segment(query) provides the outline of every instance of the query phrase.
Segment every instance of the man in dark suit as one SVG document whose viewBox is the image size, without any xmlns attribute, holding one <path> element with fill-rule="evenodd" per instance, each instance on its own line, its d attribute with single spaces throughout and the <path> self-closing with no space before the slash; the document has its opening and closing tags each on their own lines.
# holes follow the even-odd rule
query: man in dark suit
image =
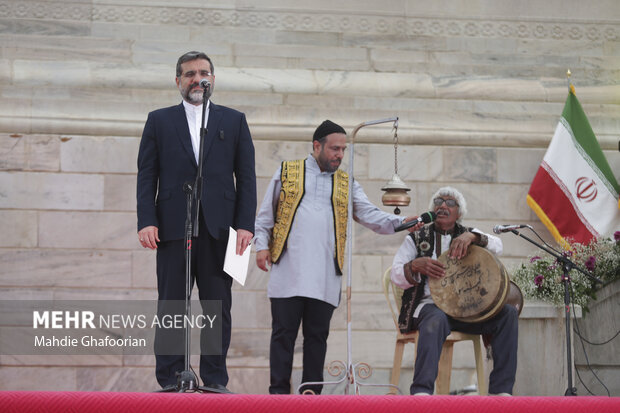
<svg viewBox="0 0 620 413">
<path fill-rule="evenodd" d="M 215 82 L 213 63 L 205 53 L 189 52 L 180 57 L 177 63 L 175 80 L 184 101 L 179 105 L 160 109 L 149 113 L 143 132 L 138 157 L 137 196 L 138 238 L 143 247 L 157 250 L 157 281 L 160 306 L 166 300 L 185 300 L 185 245 L 186 195 L 182 189 L 185 182 L 193 183 L 197 174 L 203 95 L 202 79 L 207 79 L 211 85 L 207 90 L 209 98 Z M 249 129 L 244 114 L 228 107 L 216 105 L 208 100 L 205 114 L 207 131 L 204 141 L 203 183 L 199 219 L 199 236 L 192 241 L 192 275 L 198 287 L 200 300 L 219 300 L 222 304 L 222 328 L 221 355 L 200 355 L 200 376 L 206 386 L 225 392 L 228 380 L 226 356 L 230 341 L 231 319 L 231 291 L 232 279 L 222 270 L 230 226 L 236 229 L 238 234 L 236 252 L 241 255 L 253 237 L 256 206 L 256 187 L 254 149 Z M 156 355 L 156 377 L 162 387 L 177 385 L 176 373 L 184 370 L 184 355 Z M 156 334 L 161 336 L 162 330 L 158 329 Z"/>
</svg>

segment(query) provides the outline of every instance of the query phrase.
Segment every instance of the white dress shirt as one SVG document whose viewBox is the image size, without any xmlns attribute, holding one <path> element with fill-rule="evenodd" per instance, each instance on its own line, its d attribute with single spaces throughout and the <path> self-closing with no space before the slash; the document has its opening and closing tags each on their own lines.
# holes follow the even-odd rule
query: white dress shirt
<svg viewBox="0 0 620 413">
<path fill-rule="evenodd" d="M 186 116 L 191 137 L 192 146 L 197 164 L 199 160 L 200 131 L 202 118 L 202 109 L 203 105 L 201 104 L 197 106 L 189 103 L 183 100 Z M 207 101 L 207 107 L 205 113 L 205 129 L 208 121 L 210 105 L 210 101 Z"/>
</svg>

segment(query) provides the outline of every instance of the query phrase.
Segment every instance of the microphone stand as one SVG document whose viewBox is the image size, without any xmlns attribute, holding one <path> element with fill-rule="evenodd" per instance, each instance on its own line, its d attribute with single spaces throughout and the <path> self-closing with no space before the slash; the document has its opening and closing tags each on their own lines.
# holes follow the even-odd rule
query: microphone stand
<svg viewBox="0 0 620 413">
<path fill-rule="evenodd" d="M 568 387 L 565 392 L 564 396 L 577 396 L 577 389 L 573 387 L 572 374 L 572 365 L 571 334 L 570 295 L 570 279 L 569 272 L 573 269 L 577 270 L 588 277 L 591 280 L 603 284 L 601 280 L 578 266 L 565 256 L 541 244 L 522 234 L 514 228 L 511 232 L 538 247 L 554 257 L 562 266 L 563 271 L 562 280 L 564 287 L 565 324 L 566 331 Z"/>
<path fill-rule="evenodd" d="M 199 221 L 203 179 L 204 143 L 207 131 L 205 124 L 205 117 L 208 98 L 208 91 L 210 86 L 208 82 L 203 88 L 202 115 L 200 133 L 199 153 L 197 174 L 194 183 L 189 182 L 183 183 L 183 190 L 186 195 L 186 213 L 184 242 L 185 248 L 185 279 L 186 283 L 185 296 L 185 321 L 191 316 L 191 294 L 193 283 L 191 268 L 193 245 L 192 239 L 199 237 Z M 197 378 L 190 365 L 191 347 L 190 327 L 184 326 L 184 371 L 176 373 L 177 379 L 177 386 L 170 386 L 163 389 L 158 392 L 177 392 L 181 393 L 190 392 L 221 393 L 220 390 L 199 385 Z"/>
</svg>

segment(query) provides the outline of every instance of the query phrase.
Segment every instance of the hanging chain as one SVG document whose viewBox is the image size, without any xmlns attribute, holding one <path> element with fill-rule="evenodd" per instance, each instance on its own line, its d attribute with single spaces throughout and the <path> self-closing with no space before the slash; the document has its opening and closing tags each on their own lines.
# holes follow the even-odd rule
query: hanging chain
<svg viewBox="0 0 620 413">
<path fill-rule="evenodd" d="M 393 137 L 394 143 L 394 156 L 395 160 L 394 161 L 395 173 L 397 176 L 398 172 L 397 150 L 398 148 L 398 137 L 397 133 L 398 127 L 398 117 L 394 123 L 394 139 Z"/>
</svg>

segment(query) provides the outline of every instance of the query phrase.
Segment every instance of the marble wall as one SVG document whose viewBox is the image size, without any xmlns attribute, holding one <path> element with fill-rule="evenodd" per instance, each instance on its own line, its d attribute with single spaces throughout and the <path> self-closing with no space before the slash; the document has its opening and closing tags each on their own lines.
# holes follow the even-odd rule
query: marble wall
<svg viewBox="0 0 620 413">
<path fill-rule="evenodd" d="M 188 1 L 171 6 L 153 0 L 135 0 L 122 3 L 105 0 L 0 0 L 0 226 L 6 236 L 0 237 L 0 299 L 155 299 L 154 254 L 141 249 L 135 235 L 135 182 L 137 147 L 147 113 L 154 108 L 177 104 L 180 99 L 174 84 L 174 65 L 179 55 L 191 49 L 205 50 L 214 60 L 216 77 L 213 101 L 245 111 L 256 145 L 259 202 L 280 160 L 303 157 L 311 150 L 310 138 L 315 126 L 328 117 L 351 130 L 360 122 L 400 116 L 398 163 L 400 176 L 411 187 L 412 203 L 402 214 L 417 214 L 427 209 L 428 198 L 440 184 L 461 188 L 470 206 L 467 222 L 489 232 L 496 223 L 529 223 L 548 240 L 552 239 L 525 203 L 525 196 L 552 135 L 567 94 L 566 70 L 570 68 L 577 93 L 616 176 L 620 176 L 618 145 L 620 125 L 620 7 L 615 0 L 578 1 L 529 1 L 425 2 L 409 0 L 301 3 L 278 0 Z M 151 356 L 0 356 L 0 389 L 31 389 L 52 390 L 150 390 L 156 387 Z M 388 382 L 394 342 L 393 325 L 378 282 L 403 238 L 402 234 L 380 237 L 357 225 L 354 230 L 353 353 L 355 361 L 367 361 L 374 369 L 371 382 Z M 235 392 L 267 393 L 270 317 L 266 289 L 267 275 L 252 265 L 246 287 L 234 285 L 233 340 L 229 355 L 230 387 Z M 391 176 L 394 166 L 393 136 L 389 124 L 362 128 L 355 144 L 355 173 L 372 201 L 380 205 L 381 187 Z M 456 347 L 452 387 L 456 390 L 476 382 L 471 349 Z M 327 360 L 346 359 L 345 309 L 342 305 L 334 315 Z M 510 269 L 533 251 L 529 246 L 509 234 L 501 236 L 505 245 L 504 264 Z M 408 389 L 412 353 L 406 353 L 400 387 Z M 294 382 L 300 382 L 301 344 L 297 343 Z"/>
</svg>

